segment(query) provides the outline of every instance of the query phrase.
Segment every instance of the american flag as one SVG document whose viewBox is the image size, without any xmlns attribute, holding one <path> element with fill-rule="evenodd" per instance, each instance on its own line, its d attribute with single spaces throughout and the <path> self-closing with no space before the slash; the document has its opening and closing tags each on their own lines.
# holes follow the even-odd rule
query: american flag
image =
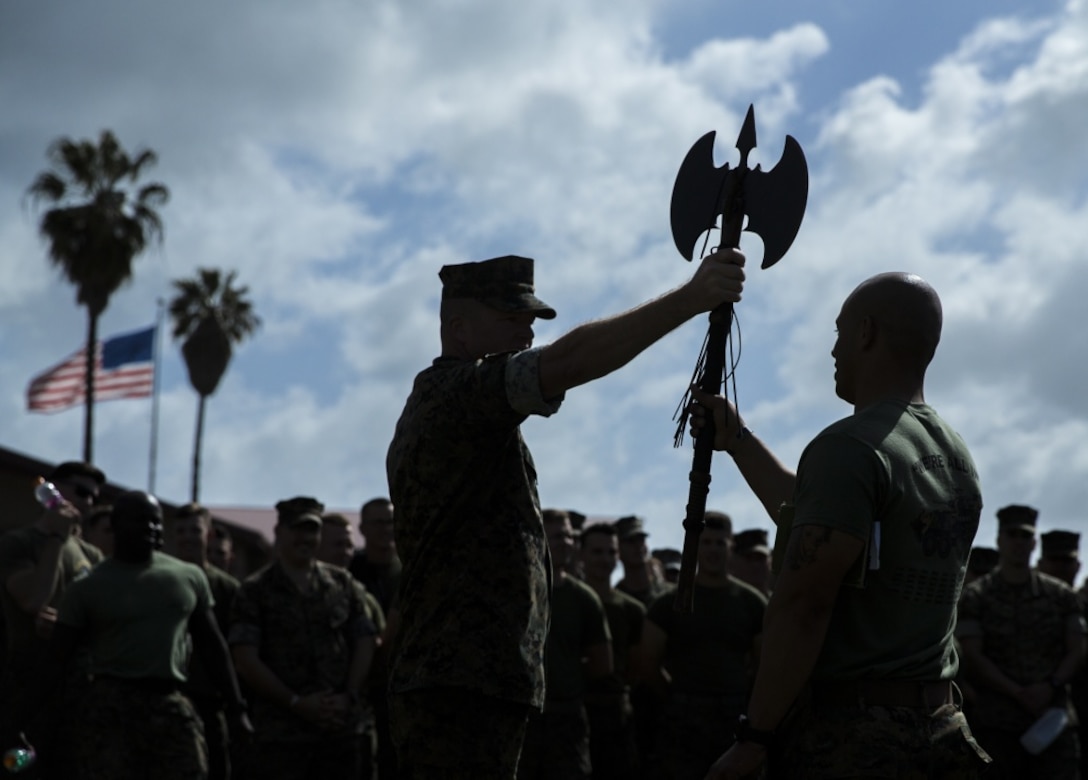
<svg viewBox="0 0 1088 780">
<path fill-rule="evenodd" d="M 154 381 L 154 357 L 155 326 L 146 329 L 116 336 L 97 343 L 94 393 L 95 402 L 114 399 L 148 397 L 152 394 Z M 57 412 L 85 402 L 85 349 L 80 348 L 64 361 L 32 379 L 27 392 L 28 409 L 33 412 Z"/>
</svg>

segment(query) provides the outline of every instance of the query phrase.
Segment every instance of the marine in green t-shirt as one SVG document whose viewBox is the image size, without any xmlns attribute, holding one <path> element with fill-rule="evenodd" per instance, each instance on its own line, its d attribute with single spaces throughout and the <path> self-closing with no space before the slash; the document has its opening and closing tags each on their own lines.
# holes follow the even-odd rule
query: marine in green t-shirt
<svg viewBox="0 0 1088 780">
<path fill-rule="evenodd" d="M 694 390 L 693 426 L 698 428 L 708 406 L 714 414 L 715 448 L 727 450 L 777 527 L 775 588 L 767 609 L 760 662 L 745 720 L 738 724 L 737 743 L 712 766 L 707 778 L 749 775 L 767 760 L 770 777 L 825 776 L 876 776 L 975 777 L 988 758 L 972 737 L 954 699 L 956 605 L 982 505 L 978 474 L 964 441 L 925 403 L 925 374 L 940 339 L 943 316 L 939 298 L 931 286 L 915 274 L 882 273 L 861 283 L 846 299 L 836 320 L 837 337 L 832 350 L 836 394 L 854 408 L 852 414 L 827 428 L 805 448 L 795 474 L 783 464 L 723 399 Z"/>
<path fill-rule="evenodd" d="M 758 654 L 766 600 L 757 590 L 727 574 L 732 545 L 732 520 L 722 512 L 708 511 L 700 538 L 692 614 L 677 612 L 675 590 L 655 600 L 648 609 L 642 651 L 644 667 L 667 703 L 661 729 L 662 758 L 669 776 L 681 780 L 701 780 L 710 764 L 732 743 L 733 724 L 744 710 L 750 688 L 752 666 Z"/>
<path fill-rule="evenodd" d="M 191 702 L 182 692 L 189 657 L 189 637 L 226 701 L 239 732 L 252 731 L 227 649 L 212 612 L 213 602 L 207 578 L 201 568 L 156 551 L 162 537 L 162 510 L 155 498 L 143 492 L 128 492 L 116 499 L 111 519 L 114 532 L 114 554 L 68 590 L 62 602 L 50 650 L 57 663 L 63 663 L 81 638 L 90 646 L 93 681 L 86 703 L 83 743 L 79 752 L 88 777 L 124 778 L 148 775 L 158 777 L 202 776 L 207 770 L 201 722 Z"/>
</svg>

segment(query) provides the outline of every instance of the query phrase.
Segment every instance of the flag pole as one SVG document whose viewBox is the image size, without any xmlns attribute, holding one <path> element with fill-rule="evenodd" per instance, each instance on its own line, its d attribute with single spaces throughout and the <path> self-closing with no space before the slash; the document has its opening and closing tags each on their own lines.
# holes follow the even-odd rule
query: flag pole
<svg viewBox="0 0 1088 780">
<path fill-rule="evenodd" d="M 165 310 L 165 300 L 160 296 L 157 300 L 157 309 L 155 329 L 153 340 L 153 381 L 151 423 L 148 482 L 148 493 L 154 495 L 156 478 L 158 439 L 159 405 L 161 349 L 161 334 Z"/>
</svg>

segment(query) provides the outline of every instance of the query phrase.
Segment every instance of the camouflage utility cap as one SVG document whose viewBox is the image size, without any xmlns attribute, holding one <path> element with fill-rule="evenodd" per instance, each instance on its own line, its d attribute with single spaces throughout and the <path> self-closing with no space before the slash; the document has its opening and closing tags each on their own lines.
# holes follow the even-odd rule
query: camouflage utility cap
<svg viewBox="0 0 1088 780">
<path fill-rule="evenodd" d="M 277 523 L 292 527 L 305 523 L 312 523 L 319 526 L 323 523 L 321 519 L 324 509 L 324 505 L 312 497 L 299 496 L 281 501 L 274 505 L 278 515 Z"/>
<path fill-rule="evenodd" d="M 763 529 L 748 529 L 737 533 L 734 537 L 734 551 L 740 554 L 758 554 L 769 555 L 771 551 L 769 545 L 768 531 Z"/>
<path fill-rule="evenodd" d="M 556 311 L 534 295 L 534 261 L 530 258 L 508 255 L 483 261 L 444 266 L 438 273 L 443 284 L 442 300 L 459 299 L 476 300 L 494 309 L 505 312 L 530 312 L 543 319 L 554 319 Z"/>
<path fill-rule="evenodd" d="M 1008 505 L 996 511 L 1000 530 L 1017 529 L 1034 532 L 1036 527 L 1036 520 L 1038 516 L 1038 511 L 1030 506 L 1020 505 Z"/>
<path fill-rule="evenodd" d="M 646 538 L 649 534 L 644 529 L 642 519 L 637 516 L 632 515 L 619 518 L 615 524 L 618 536 L 620 540 L 630 539 L 640 537 Z"/>
<path fill-rule="evenodd" d="M 679 571 L 681 568 L 682 558 L 682 554 L 679 550 L 672 548 L 659 548 L 651 551 L 651 556 L 661 562 L 666 571 Z"/>
<path fill-rule="evenodd" d="M 1040 535 L 1042 546 L 1042 558 L 1078 558 L 1078 552 L 1080 535 L 1075 532 L 1064 530 L 1054 530 Z"/>
</svg>

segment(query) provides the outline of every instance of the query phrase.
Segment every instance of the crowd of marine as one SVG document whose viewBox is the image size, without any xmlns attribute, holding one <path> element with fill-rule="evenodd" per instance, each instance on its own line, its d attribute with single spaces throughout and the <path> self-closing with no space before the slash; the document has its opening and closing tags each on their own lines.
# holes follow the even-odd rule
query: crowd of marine
<svg viewBox="0 0 1088 780">
<path fill-rule="evenodd" d="M 166 517 L 153 496 L 126 493 L 111 508 L 97 501 L 105 476 L 92 465 L 68 461 L 48 476 L 65 499 L 64 510 L 48 509 L 0 537 L 0 578 L 6 639 L 1 704 L 5 748 L 33 747 L 35 759 L 26 776 L 68 778 L 91 777 L 332 778 L 392 778 L 398 776 L 389 734 L 386 654 L 398 626 L 396 595 L 401 570 L 393 531 L 394 505 L 384 497 L 362 504 L 358 529 L 365 545 L 356 550 L 350 520 L 306 496 L 279 502 L 271 563 L 255 572 L 243 571 L 233 556 L 231 534 L 198 504 L 184 505 Z M 709 510 L 700 539 L 692 614 L 674 609 L 680 552 L 650 548 L 644 520 L 634 515 L 604 522 L 571 510 L 545 509 L 543 519 L 552 565 L 544 707 L 530 719 L 519 763 L 518 778 L 703 778 L 709 765 L 730 746 L 737 716 L 744 712 L 759 653 L 764 610 L 774 585 L 772 540 L 761 527 L 735 532 L 729 515 Z M 962 664 L 957 682 L 975 737 L 992 757 L 1030 767 L 1030 777 L 1077 777 L 1083 761 L 1077 707 L 1088 699 L 1084 662 L 1085 588 L 1074 590 L 1079 564 L 1079 534 L 1055 529 L 1039 534 L 1037 509 L 1016 504 L 997 511 L 996 546 L 972 548 L 958 611 L 956 638 Z M 164 740 L 147 697 L 173 710 L 172 738 Z M 1023 738 L 1042 717 L 1058 721 L 1041 748 Z"/>
</svg>

